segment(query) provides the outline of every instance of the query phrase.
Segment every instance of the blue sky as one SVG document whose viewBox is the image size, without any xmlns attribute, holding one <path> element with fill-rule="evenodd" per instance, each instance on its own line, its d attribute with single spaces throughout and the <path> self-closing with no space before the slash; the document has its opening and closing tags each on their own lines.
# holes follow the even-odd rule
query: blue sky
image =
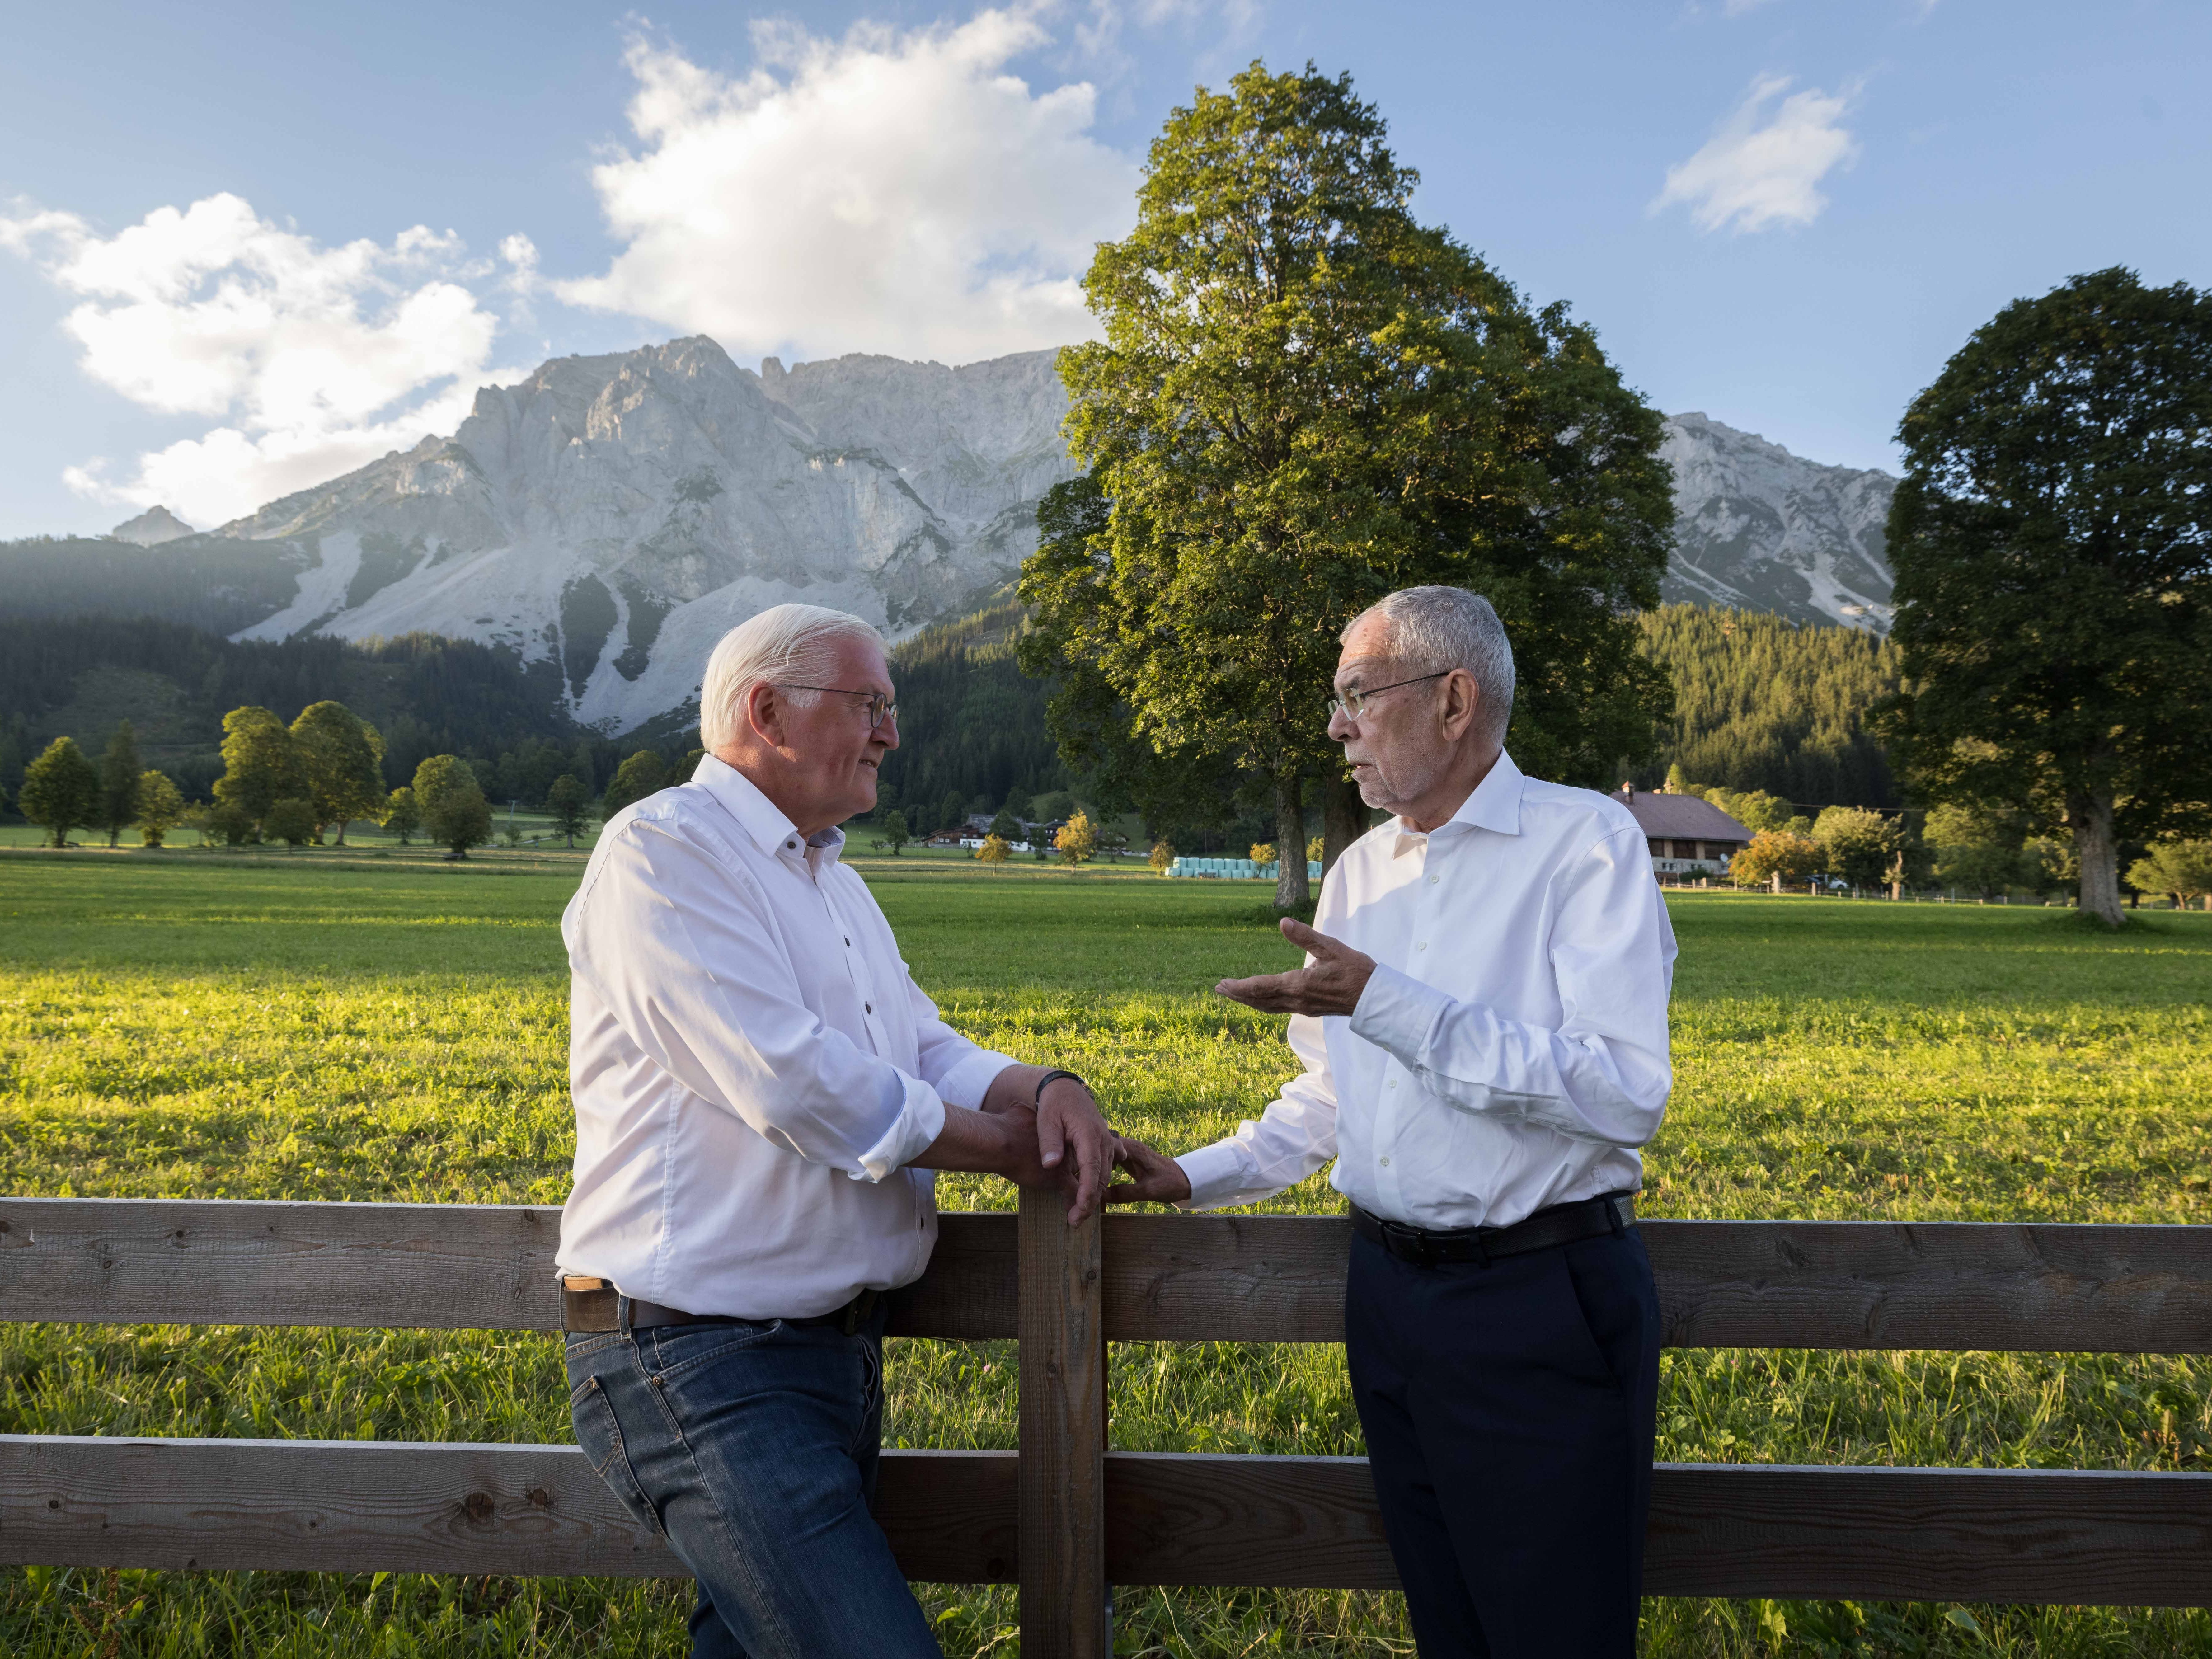
<svg viewBox="0 0 2212 1659">
<path fill-rule="evenodd" d="M 1094 240 L 1127 229 L 1136 166 L 1169 108 L 1252 59 L 1350 72 L 1424 180 L 1417 203 L 1537 301 L 1564 299 L 1594 325 L 1629 380 L 1666 411 L 1697 409 L 1822 461 L 1894 466 L 1891 434 L 1904 404 L 1997 307 L 2082 270 L 2125 263 L 2153 282 L 2212 283 L 2212 6 L 2163 0 L 2083 4 L 1913 0 L 1296 5 L 1263 0 L 1097 0 L 1029 7 L 656 5 L 647 13 L 542 0 L 531 5 L 79 5 L 15 9 L 0 88 L 0 536 L 103 529 L 158 498 L 204 526 L 456 422 L 474 388 L 556 356 L 708 331 L 744 362 L 870 349 L 956 362 L 1060 342 L 1085 326 L 1073 283 Z"/>
</svg>

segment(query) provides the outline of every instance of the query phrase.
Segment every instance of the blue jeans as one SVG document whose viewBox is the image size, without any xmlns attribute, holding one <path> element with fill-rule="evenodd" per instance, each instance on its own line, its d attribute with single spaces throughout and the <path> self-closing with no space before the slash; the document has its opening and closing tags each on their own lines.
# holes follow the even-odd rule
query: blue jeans
<svg viewBox="0 0 2212 1659">
<path fill-rule="evenodd" d="M 935 1659 L 941 1652 L 871 1510 L 879 1455 L 883 1326 L 887 1307 L 854 1336 L 833 1327 L 794 1327 L 778 1321 L 676 1326 L 568 1336 L 565 1357 L 576 1441 L 599 1476 L 640 1520 L 665 1538 L 698 1580 L 699 1599 L 690 1621 L 694 1659 Z"/>
</svg>

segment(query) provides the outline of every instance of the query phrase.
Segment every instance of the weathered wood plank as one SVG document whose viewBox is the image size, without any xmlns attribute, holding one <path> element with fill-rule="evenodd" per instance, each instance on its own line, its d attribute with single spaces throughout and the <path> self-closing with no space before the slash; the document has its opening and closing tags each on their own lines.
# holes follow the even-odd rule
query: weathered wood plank
<svg viewBox="0 0 2212 1659">
<path fill-rule="evenodd" d="M 2212 1227 L 2163 1225 L 1661 1221 L 1642 1223 L 1658 1285 L 1669 1346 L 2212 1353 Z"/>
<path fill-rule="evenodd" d="M 2212 1605 L 2212 1475 L 2133 1473 L 1662 1465 L 1656 1471 L 1644 1588 L 1646 1595 L 2179 1606 Z M 1396 1587 L 1364 1460 L 1114 1454 L 1108 1458 L 1109 1571 L 1116 1583 L 1192 1586 L 1261 1583 L 1354 1589 Z"/>
<path fill-rule="evenodd" d="M 945 1212 L 939 1216 L 939 1237 L 923 1279 L 895 1292 L 889 1334 L 973 1340 L 1014 1337 L 1018 1326 L 1017 1217 L 1012 1212 Z"/>
<path fill-rule="evenodd" d="M 2212 1227 L 1652 1220 L 1643 1223 L 1673 1346 L 2212 1352 Z M 558 1212 L 538 1206 L 0 1198 L 0 1317 L 11 1320 L 554 1329 L 560 1320 L 551 1269 Z M 1104 1321 L 1109 1340 L 1325 1341 L 1341 1340 L 1341 1280 L 1350 1230 L 1340 1217 L 1113 1215 L 1103 1222 Z M 987 1338 L 1016 1334 L 1018 1259 L 1012 1213 L 946 1214 L 929 1273 L 898 1294 L 890 1329 L 901 1335 Z"/>
<path fill-rule="evenodd" d="M 559 1329 L 561 1308 L 553 1268 L 560 1211 L 543 1206 L 323 1202 L 0 1198 L 0 1316 L 13 1321 L 258 1324 L 383 1328 Z"/>
<path fill-rule="evenodd" d="M 1663 1465 L 1655 1471 L 1654 1505 L 1647 1536 L 1646 1593 L 1655 1595 L 2179 1607 L 2212 1605 L 2212 1475 L 2173 1473 Z"/>
<path fill-rule="evenodd" d="M 1644 1221 L 1671 1346 L 2212 1353 L 2212 1227 L 2058 1224 Z M 1107 1332 L 1112 1340 L 1339 1341 L 1348 1223 L 1336 1217 L 1141 1215 L 1109 1217 L 1105 1246 Z"/>
<path fill-rule="evenodd" d="M 687 1576 L 662 1539 L 637 1525 L 572 1446 L 0 1436 L 0 1562 L 13 1565 L 636 1577 Z M 935 1582 L 1010 1582 L 1015 1574 L 1015 1456 L 1012 1453 L 888 1450 L 884 1455 L 877 1511 L 909 1577 Z"/>
<path fill-rule="evenodd" d="M 570 1446 L 0 1437 L 0 1562 L 13 1565 L 680 1577 L 666 1545 L 635 1525 Z M 2186 1606 L 2212 1604 L 2212 1475 L 2169 1474 L 1663 1465 L 1656 1473 L 1645 1589 L 1651 1595 Z M 1107 1575 L 1120 1584 L 1395 1587 L 1364 1460 L 1113 1453 L 1103 1459 Z M 908 1577 L 935 1582 L 1007 1582 L 1016 1577 L 1017 1461 L 1012 1453 L 887 1451 L 878 1510 Z"/>
<path fill-rule="evenodd" d="M 1106 1444 L 1105 1338 L 1101 1316 L 1101 1218 L 1095 1215 L 1071 1228 L 1066 1218 L 1067 1199 L 1054 1190 L 1030 1188 L 1022 1193 L 1020 1212 L 1018 1554 L 1023 1651 L 1033 1659 L 1106 1659 L 1109 1653 L 1103 1461 Z"/>
</svg>

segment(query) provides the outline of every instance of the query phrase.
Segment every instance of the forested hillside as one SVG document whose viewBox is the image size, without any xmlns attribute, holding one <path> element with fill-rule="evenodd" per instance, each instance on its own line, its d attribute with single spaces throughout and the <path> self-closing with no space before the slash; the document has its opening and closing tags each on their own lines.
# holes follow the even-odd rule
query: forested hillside
<svg viewBox="0 0 2212 1659">
<path fill-rule="evenodd" d="M 1662 732 L 1658 759 L 1635 775 L 1639 784 L 1656 785 L 1675 763 L 1694 783 L 1768 792 L 1785 800 L 1815 805 L 1838 804 L 1875 806 L 1895 805 L 1894 786 L 1884 751 L 1863 727 L 1866 710 L 1898 684 L 1898 647 L 1879 635 L 1850 628 L 1797 624 L 1770 613 L 1669 604 L 1642 617 L 1644 652 L 1668 669 L 1675 689 L 1675 715 Z"/>
<path fill-rule="evenodd" d="M 299 571 L 313 563 L 312 556 L 289 544 L 239 540 L 201 534 L 150 547 L 106 538 L 44 537 L 0 543 L 0 620 L 55 619 L 92 616 L 158 617 L 228 635 L 283 610 L 295 599 Z"/>
<path fill-rule="evenodd" d="M 1016 792 L 1026 796 L 1066 787 L 1070 781 L 1044 723 L 1048 686 L 1024 675 L 1014 661 L 1014 640 L 1022 621 L 1022 606 L 1010 599 L 956 621 L 933 628 L 894 648 L 891 661 L 900 702 L 901 748 L 888 757 L 882 774 L 890 803 L 921 814 L 933 824 L 948 821 L 947 807 L 957 799 L 961 811 L 994 811 Z"/>
<path fill-rule="evenodd" d="M 239 705 L 268 706 L 287 722 L 308 703 L 337 700 L 379 727 L 386 742 L 386 774 L 404 781 L 421 758 L 445 751 L 489 759 L 526 745 L 571 747 L 582 733 L 560 712 L 557 668 L 550 663 L 525 666 L 513 653 L 422 634 L 362 646 L 313 635 L 274 643 L 234 643 L 216 634 L 169 621 L 77 617 L 47 620 L 0 620 L 0 788 L 12 789 L 25 762 L 54 736 L 67 735 L 96 755 L 118 720 L 131 720 L 144 763 L 167 772 L 189 796 L 203 796 L 219 772 L 222 716 Z"/>
</svg>

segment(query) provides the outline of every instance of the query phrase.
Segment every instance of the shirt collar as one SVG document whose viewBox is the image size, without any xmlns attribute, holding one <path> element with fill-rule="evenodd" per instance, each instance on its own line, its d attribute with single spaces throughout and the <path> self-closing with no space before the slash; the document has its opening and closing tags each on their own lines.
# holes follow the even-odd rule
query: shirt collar
<svg viewBox="0 0 2212 1659">
<path fill-rule="evenodd" d="M 701 787 L 731 814 L 762 852 L 772 855 L 801 856 L 807 843 L 789 819 L 750 779 L 714 756 L 708 754 L 698 762 L 690 782 Z M 842 831 L 833 830 L 823 833 L 842 845 Z"/>
<path fill-rule="evenodd" d="M 1503 750 L 1484 778 L 1445 823 L 1437 827 L 1437 834 L 1462 826 L 1517 836 L 1521 833 L 1520 817 L 1525 778 Z M 1421 844 L 1427 838 L 1425 833 L 1413 830 L 1399 817 L 1393 848 L 1394 857 Z"/>
</svg>

